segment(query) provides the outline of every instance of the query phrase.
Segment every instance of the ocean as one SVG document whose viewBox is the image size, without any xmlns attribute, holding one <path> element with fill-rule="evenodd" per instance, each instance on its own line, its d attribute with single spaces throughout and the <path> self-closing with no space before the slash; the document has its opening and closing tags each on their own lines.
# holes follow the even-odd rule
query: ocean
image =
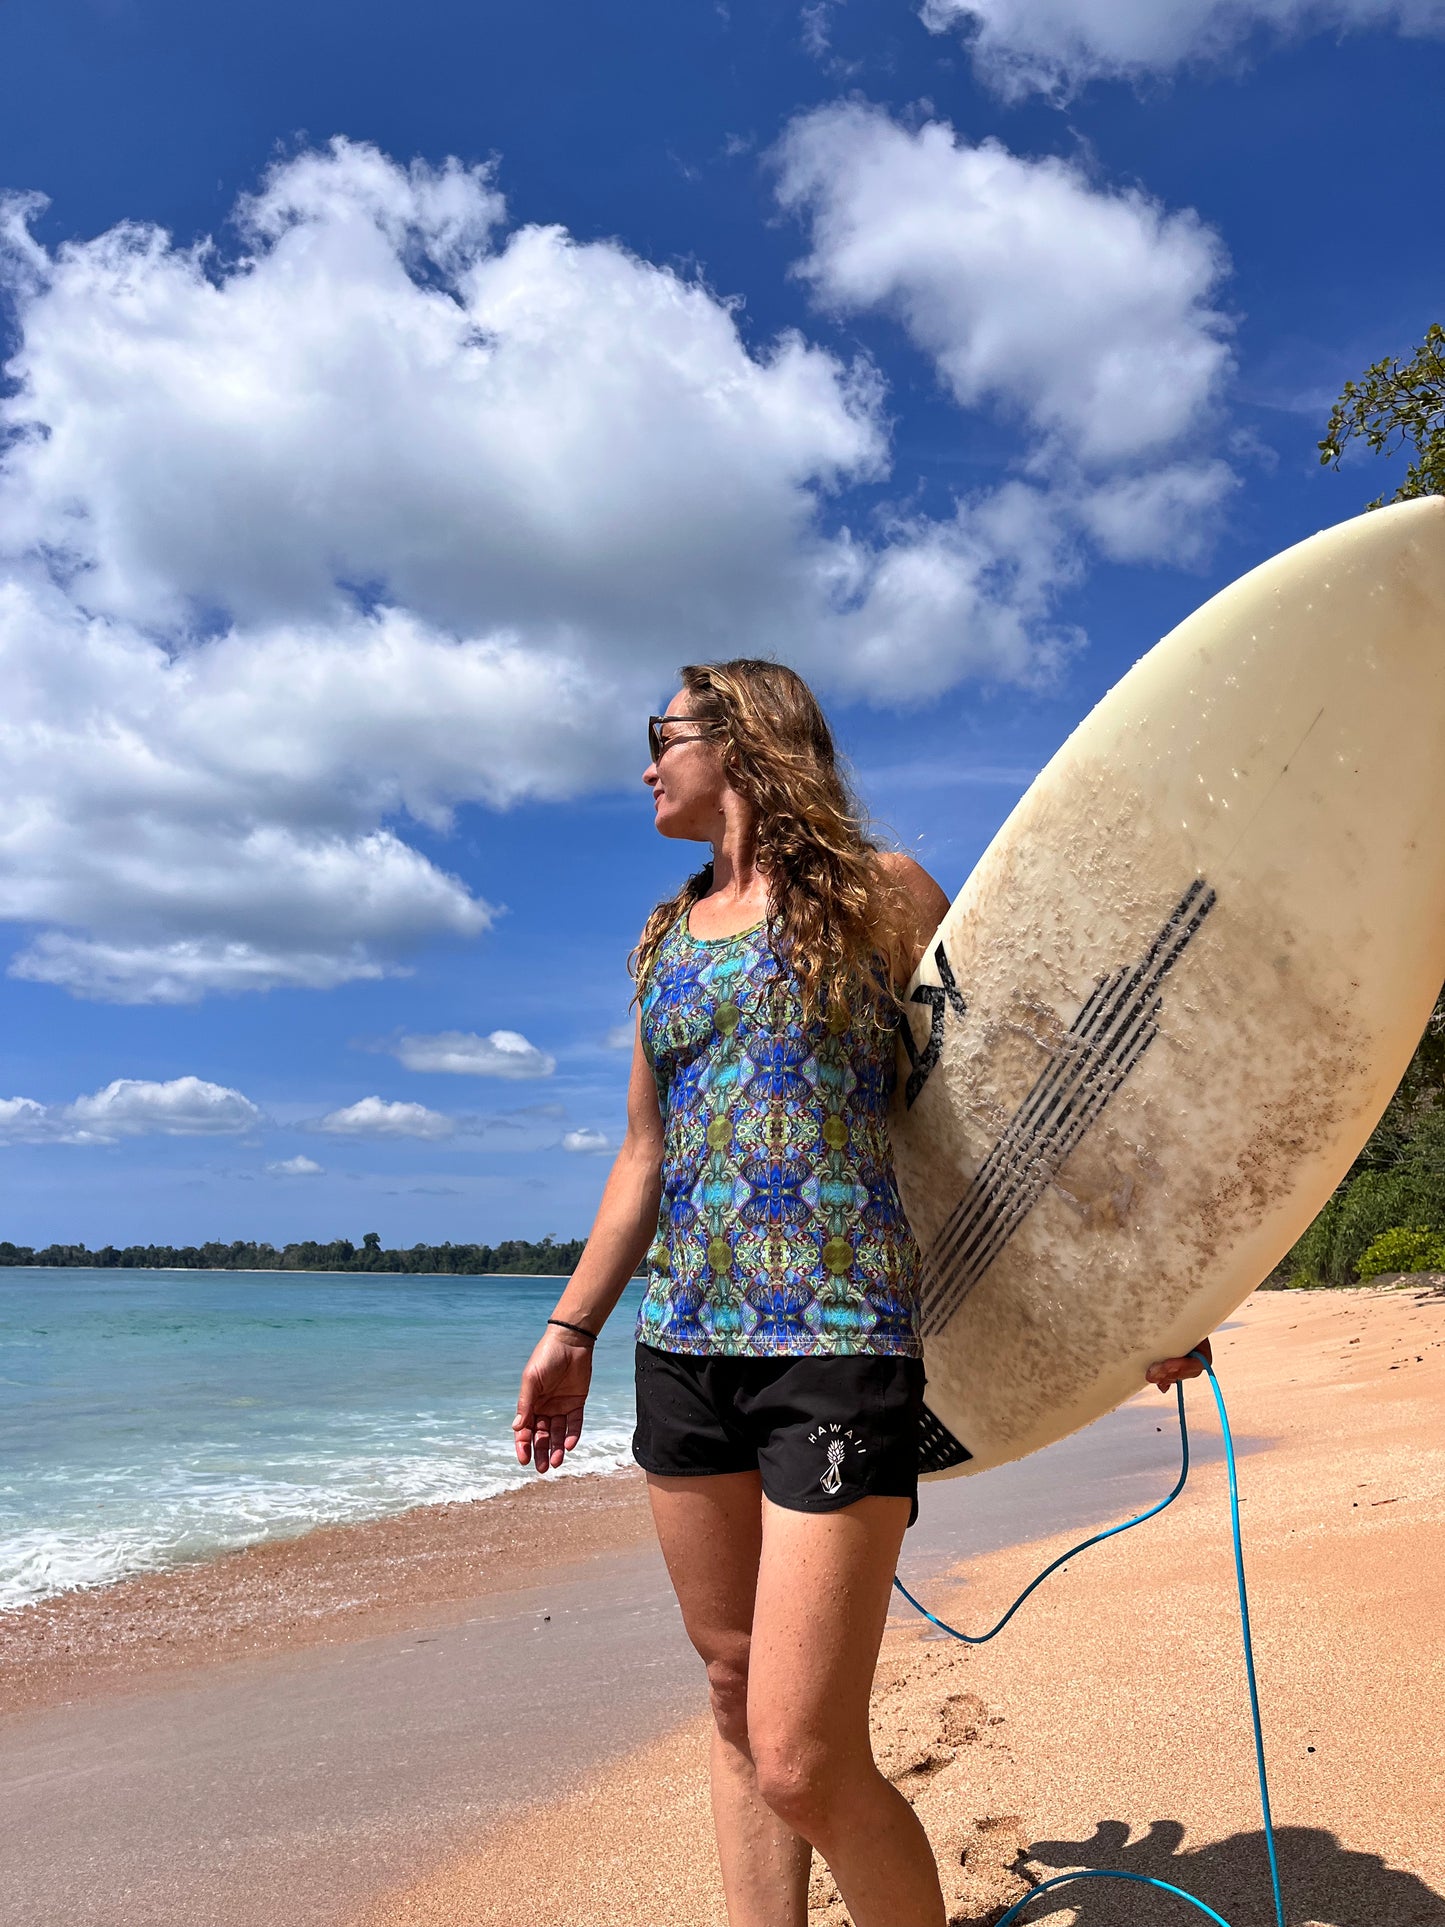
<svg viewBox="0 0 1445 1927">
<path fill-rule="evenodd" d="M 561 1287 L 557 1278 L 411 1276 L 0 1268 L 0 1610 L 326 1524 L 374 1518 L 422 1504 L 487 1497 L 534 1476 L 516 1464 L 509 1433 L 520 1370 Z M 632 1326 L 642 1289 L 634 1280 L 599 1341 L 583 1439 L 567 1463 L 574 1472 L 612 1469 L 626 1462 L 633 1423 Z"/>
</svg>

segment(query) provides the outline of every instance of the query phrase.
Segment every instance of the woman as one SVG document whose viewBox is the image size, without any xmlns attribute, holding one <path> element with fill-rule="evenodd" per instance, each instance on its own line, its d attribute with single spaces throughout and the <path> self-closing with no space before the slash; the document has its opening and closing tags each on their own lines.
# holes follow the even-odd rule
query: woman
<svg viewBox="0 0 1445 1927">
<path fill-rule="evenodd" d="M 625 1135 L 582 1258 L 523 1374 L 514 1431 L 519 1462 L 555 1470 L 580 1438 L 595 1336 L 645 1256 L 648 1288 L 638 1323 L 636 1458 L 646 1471 L 655 1524 L 690 1639 L 706 1665 L 713 1715 L 711 1793 L 730 1927 L 805 1927 L 811 1850 L 824 1855 L 856 1927 L 944 1927 L 944 1906 L 931 1850 L 911 1807 L 876 1769 L 868 1735 L 869 1695 L 902 1536 L 916 1509 L 918 1424 L 924 1383 L 917 1319 L 919 1256 L 899 1203 L 886 1128 L 901 991 L 949 903 L 919 864 L 873 846 L 838 774 L 830 731 L 806 684 L 782 665 L 745 659 L 683 669 L 681 691 L 650 727 L 649 786 L 661 835 L 711 844 L 712 860 L 648 919 L 634 961 L 639 1001 Z M 1175 1358 L 1150 1371 L 1162 1390 L 1199 1367 Z"/>
</svg>

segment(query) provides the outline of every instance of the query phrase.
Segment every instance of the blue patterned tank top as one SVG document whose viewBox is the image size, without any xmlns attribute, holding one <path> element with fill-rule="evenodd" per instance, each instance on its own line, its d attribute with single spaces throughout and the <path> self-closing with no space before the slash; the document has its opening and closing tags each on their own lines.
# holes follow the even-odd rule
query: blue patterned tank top
<svg viewBox="0 0 1445 1927">
<path fill-rule="evenodd" d="M 895 1078 L 895 1034 L 872 1024 L 804 1023 L 796 981 L 774 956 L 765 925 L 722 939 L 694 939 L 683 915 L 663 939 L 641 1000 L 642 1043 L 655 1077 L 664 1123 L 662 1203 L 637 1330 L 638 1340 L 663 1351 L 737 1356 L 896 1354 L 917 1357 L 919 1255 L 897 1192 L 886 1116 Z"/>
</svg>

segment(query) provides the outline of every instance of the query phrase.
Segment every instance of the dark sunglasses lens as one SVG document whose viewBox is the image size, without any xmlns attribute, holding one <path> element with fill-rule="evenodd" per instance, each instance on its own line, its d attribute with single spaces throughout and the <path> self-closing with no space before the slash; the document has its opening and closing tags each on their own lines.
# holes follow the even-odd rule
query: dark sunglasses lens
<svg viewBox="0 0 1445 1927">
<path fill-rule="evenodd" d="M 648 729 L 648 743 L 651 757 L 654 762 L 658 760 L 662 752 L 662 746 L 659 727 L 656 721 L 649 720 Z"/>
</svg>

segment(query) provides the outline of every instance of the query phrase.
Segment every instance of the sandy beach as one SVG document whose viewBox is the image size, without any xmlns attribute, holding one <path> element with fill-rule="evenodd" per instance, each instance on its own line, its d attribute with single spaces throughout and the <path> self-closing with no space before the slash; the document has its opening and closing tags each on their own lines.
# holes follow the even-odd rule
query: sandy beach
<svg viewBox="0 0 1445 1927">
<path fill-rule="evenodd" d="M 469 1505 L 430 1506 L 60 1598 L 0 1617 L 0 1796 L 11 1822 L 0 1848 L 0 1918 L 51 1927 L 481 1927 L 544 1916 L 564 1927 L 722 1927 L 705 1784 L 700 1679 L 652 1540 L 641 1478 L 625 1473 L 551 1481 Z M 1291 1927 L 1410 1927 L 1445 1923 L 1445 1853 L 1436 1794 L 1445 1692 L 1445 1292 L 1259 1293 L 1216 1340 L 1238 1442 L 1258 1651 Z M 1196 1475 L 1171 1513 L 1069 1565 L 990 1648 L 961 1649 L 900 1610 L 886 1640 L 874 1703 L 880 1758 L 917 1805 L 938 1849 L 955 1922 L 982 1927 L 1031 1881 L 1073 1865 L 1121 1865 L 1179 1881 L 1241 1927 L 1268 1921 L 1217 1431 L 1206 1392 L 1191 1391 Z M 1178 1463 L 1172 1404 L 1149 1394 L 1049 1452 L 987 1476 L 928 1487 L 903 1573 L 943 1613 L 977 1630 L 1058 1550 L 1163 1495 Z M 1157 1920 L 1159 1897 L 1101 1884 L 1075 1891 L 1087 1927 Z M 815 1927 L 843 1927 L 822 1868 L 815 1873 Z"/>
<path fill-rule="evenodd" d="M 1234 1428 L 1273 1441 L 1242 1464 L 1244 1530 L 1286 1909 L 1293 1927 L 1436 1927 L 1445 1921 L 1445 1830 L 1440 1823 L 1445 1676 L 1445 1290 L 1257 1293 L 1216 1343 Z M 874 1697 L 879 1759 L 915 1804 L 936 1846 L 956 1927 L 982 1927 L 1032 1884 L 1071 1867 L 1118 1867 L 1177 1882 L 1240 1927 L 1261 1927 L 1271 1916 L 1234 1595 L 1223 1468 L 1202 1463 L 1181 1500 L 1161 1519 L 1084 1557 L 1043 1589 L 995 1645 L 968 1650 L 916 1626 L 889 1631 Z M 696 1718 L 594 1776 L 584 1790 L 542 1801 L 357 1918 L 368 1927 L 489 1927 L 537 1918 L 572 1927 L 723 1927 L 705 1786 L 705 1721 Z M 939 1608 L 973 1630 L 987 1624 L 1040 1565 L 1070 1544 L 1063 1534 L 975 1559 L 930 1591 Z M 1097 1881 L 1041 1901 L 1028 1918 L 1074 1920 L 1095 1927 L 1156 1921 L 1183 1905 L 1141 1888 Z M 845 1917 L 825 1873 L 815 1865 L 813 1927 L 841 1927 Z M 1202 1441 L 1217 1430 L 1205 1392 L 1191 1394 L 1191 1426 Z"/>
</svg>

